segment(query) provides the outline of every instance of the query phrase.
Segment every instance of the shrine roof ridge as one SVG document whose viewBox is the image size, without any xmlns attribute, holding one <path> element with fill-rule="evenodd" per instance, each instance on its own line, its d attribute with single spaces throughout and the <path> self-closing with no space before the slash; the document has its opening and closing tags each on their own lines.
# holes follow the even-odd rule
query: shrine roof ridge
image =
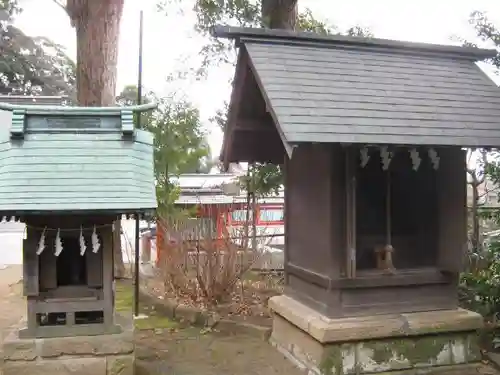
<svg viewBox="0 0 500 375">
<path fill-rule="evenodd" d="M 289 30 L 260 28 L 249 28 L 215 25 L 209 30 L 212 36 L 218 38 L 234 39 L 237 45 L 248 42 L 257 42 L 309 46 L 321 48 L 347 48 L 368 50 L 367 49 L 395 52 L 397 51 L 411 53 L 446 56 L 471 60 L 482 60 L 495 57 L 498 52 L 494 49 L 486 49 L 474 47 L 469 47 L 401 41 L 386 39 L 337 35 L 322 35 L 311 32 L 298 32 Z"/>
<path fill-rule="evenodd" d="M 0 110 L 15 112 L 22 112 L 27 115 L 61 116 L 59 115 L 72 116 L 120 116 L 123 111 L 140 113 L 156 109 L 158 105 L 157 103 L 149 103 L 138 105 L 129 106 L 97 107 L 71 106 L 36 105 L 25 105 L 5 103 L 0 101 Z"/>
</svg>

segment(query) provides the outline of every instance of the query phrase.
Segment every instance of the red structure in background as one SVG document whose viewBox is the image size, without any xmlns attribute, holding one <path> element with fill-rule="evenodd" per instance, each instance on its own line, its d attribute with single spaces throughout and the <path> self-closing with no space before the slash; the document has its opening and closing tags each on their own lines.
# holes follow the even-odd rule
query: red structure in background
<svg viewBox="0 0 500 375">
<path fill-rule="evenodd" d="M 232 203 L 230 204 L 201 204 L 197 206 L 197 218 L 211 219 L 215 227 L 216 238 L 221 239 L 228 235 L 228 231 L 231 226 L 236 227 L 244 225 L 247 217 L 246 203 Z M 283 204 L 275 203 L 262 203 L 257 205 L 255 212 L 256 216 L 256 227 L 267 228 L 279 227 L 284 225 Z M 165 224 L 158 221 L 156 228 L 156 236 L 157 266 L 161 264 L 165 251 L 168 229 Z M 252 210 L 249 215 L 253 215 Z M 253 217 L 250 216 L 250 222 Z"/>
</svg>

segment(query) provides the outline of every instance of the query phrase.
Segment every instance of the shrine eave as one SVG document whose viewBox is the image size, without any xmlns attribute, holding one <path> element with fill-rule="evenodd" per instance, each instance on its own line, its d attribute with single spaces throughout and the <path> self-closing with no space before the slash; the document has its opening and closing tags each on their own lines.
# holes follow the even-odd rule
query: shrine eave
<svg viewBox="0 0 500 375">
<path fill-rule="evenodd" d="M 154 104 L 134 107 L 112 108 L 92 108 L 35 106 L 16 106 L 0 103 L 0 109 L 14 109 L 11 118 L 5 118 L 6 127 L 0 121 L 0 208 L 0 212 L 12 212 L 16 215 L 23 214 L 66 212 L 78 213 L 97 211 L 101 212 L 130 213 L 156 209 L 157 203 L 155 186 L 153 136 L 150 132 L 134 128 L 133 111 L 155 108 Z"/>
<path fill-rule="evenodd" d="M 500 88 L 478 67 L 477 62 L 496 55 L 496 50 L 393 41 L 368 38 L 321 36 L 311 33 L 225 27 L 214 28 L 213 36 L 236 39 L 240 48 L 227 126 L 224 136 L 222 159 L 225 163 L 244 161 L 264 161 L 263 140 L 277 137 L 262 125 L 264 113 L 258 113 L 254 118 L 248 108 L 256 107 L 265 108 L 289 158 L 294 148 L 307 143 L 324 143 L 425 146 L 492 147 L 500 147 Z M 246 140 L 250 139 L 253 133 L 257 141 L 248 146 Z M 260 95 L 248 95 L 256 87 Z M 269 149 L 276 148 L 276 144 L 270 142 Z"/>
<path fill-rule="evenodd" d="M 69 211 L 9 211 L 0 211 L 0 222 L 23 222 L 25 218 L 39 216 L 50 216 L 54 217 L 58 216 L 62 217 L 67 216 L 120 216 L 126 219 L 135 219 L 139 215 L 140 220 L 146 220 L 154 217 L 155 209 L 139 209 L 135 210 L 91 210 Z"/>
<path fill-rule="evenodd" d="M 237 27 L 221 25 L 214 25 L 210 31 L 212 36 L 218 38 L 235 39 L 237 47 L 241 44 L 254 41 L 257 42 L 267 42 L 292 45 L 309 45 L 313 47 L 352 47 L 357 49 L 368 48 L 383 50 L 414 52 L 421 54 L 453 55 L 455 57 L 462 57 L 468 59 L 482 60 L 495 57 L 498 50 L 464 46 L 445 45 L 430 43 L 422 43 L 369 37 L 351 36 L 334 34 L 324 35 L 312 32 L 300 32 L 283 29 L 255 28 Z"/>
<path fill-rule="evenodd" d="M 149 111 L 156 109 L 158 105 L 157 103 L 148 103 L 140 105 L 128 106 L 118 107 L 120 106 L 110 107 L 86 107 L 72 106 L 48 105 L 11 104 L 10 103 L 0 102 L 0 110 L 11 111 L 21 111 L 27 115 L 46 115 L 57 116 L 61 115 L 80 116 L 84 115 L 93 116 L 119 116 L 124 110 L 137 113 Z"/>
</svg>

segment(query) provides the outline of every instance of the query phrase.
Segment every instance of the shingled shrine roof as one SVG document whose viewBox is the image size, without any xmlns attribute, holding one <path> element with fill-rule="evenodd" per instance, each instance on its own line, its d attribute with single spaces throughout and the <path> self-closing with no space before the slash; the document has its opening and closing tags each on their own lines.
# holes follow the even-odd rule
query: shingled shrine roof
<svg viewBox="0 0 500 375">
<path fill-rule="evenodd" d="M 73 213 L 85 211 L 109 211 L 118 213 L 141 212 L 156 208 L 156 201 L 153 156 L 153 136 L 148 132 L 133 128 L 133 112 L 152 109 L 152 105 L 132 107 L 99 108 L 15 105 L 0 103 L 0 110 L 13 111 L 9 124 L 0 123 L 0 216 L 16 215 L 35 213 L 69 211 Z"/>
<path fill-rule="evenodd" d="M 224 160 L 228 162 L 249 158 L 252 153 L 241 151 L 243 141 L 238 142 L 239 137 L 249 139 L 249 131 L 239 134 L 237 128 L 249 118 L 242 119 L 241 108 L 249 98 L 235 96 L 238 84 L 249 86 L 251 81 L 243 75 L 252 76 L 286 150 L 290 153 L 294 145 L 302 143 L 346 143 L 481 146 L 500 147 L 500 91 L 496 84 L 484 74 L 475 62 L 496 56 L 495 50 L 391 41 L 387 40 L 336 36 L 321 36 L 311 33 L 297 33 L 288 31 L 251 28 L 214 27 L 213 36 L 236 39 L 239 53 L 229 120 L 224 142 Z"/>
</svg>

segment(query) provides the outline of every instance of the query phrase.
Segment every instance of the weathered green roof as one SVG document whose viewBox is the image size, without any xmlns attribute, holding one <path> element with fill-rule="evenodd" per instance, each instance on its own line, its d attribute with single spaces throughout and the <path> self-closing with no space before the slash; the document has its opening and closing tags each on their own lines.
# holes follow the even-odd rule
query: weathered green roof
<svg viewBox="0 0 500 375">
<path fill-rule="evenodd" d="M 133 112 L 153 109 L 154 105 L 131 107 L 103 108 L 37 106 L 16 106 L 0 103 L 0 109 L 12 111 L 11 120 L 0 124 L 0 215 L 69 211 L 75 212 L 92 211 L 109 211 L 120 213 L 144 211 L 156 208 L 156 201 L 153 156 L 153 135 L 147 132 L 133 128 Z"/>
</svg>

